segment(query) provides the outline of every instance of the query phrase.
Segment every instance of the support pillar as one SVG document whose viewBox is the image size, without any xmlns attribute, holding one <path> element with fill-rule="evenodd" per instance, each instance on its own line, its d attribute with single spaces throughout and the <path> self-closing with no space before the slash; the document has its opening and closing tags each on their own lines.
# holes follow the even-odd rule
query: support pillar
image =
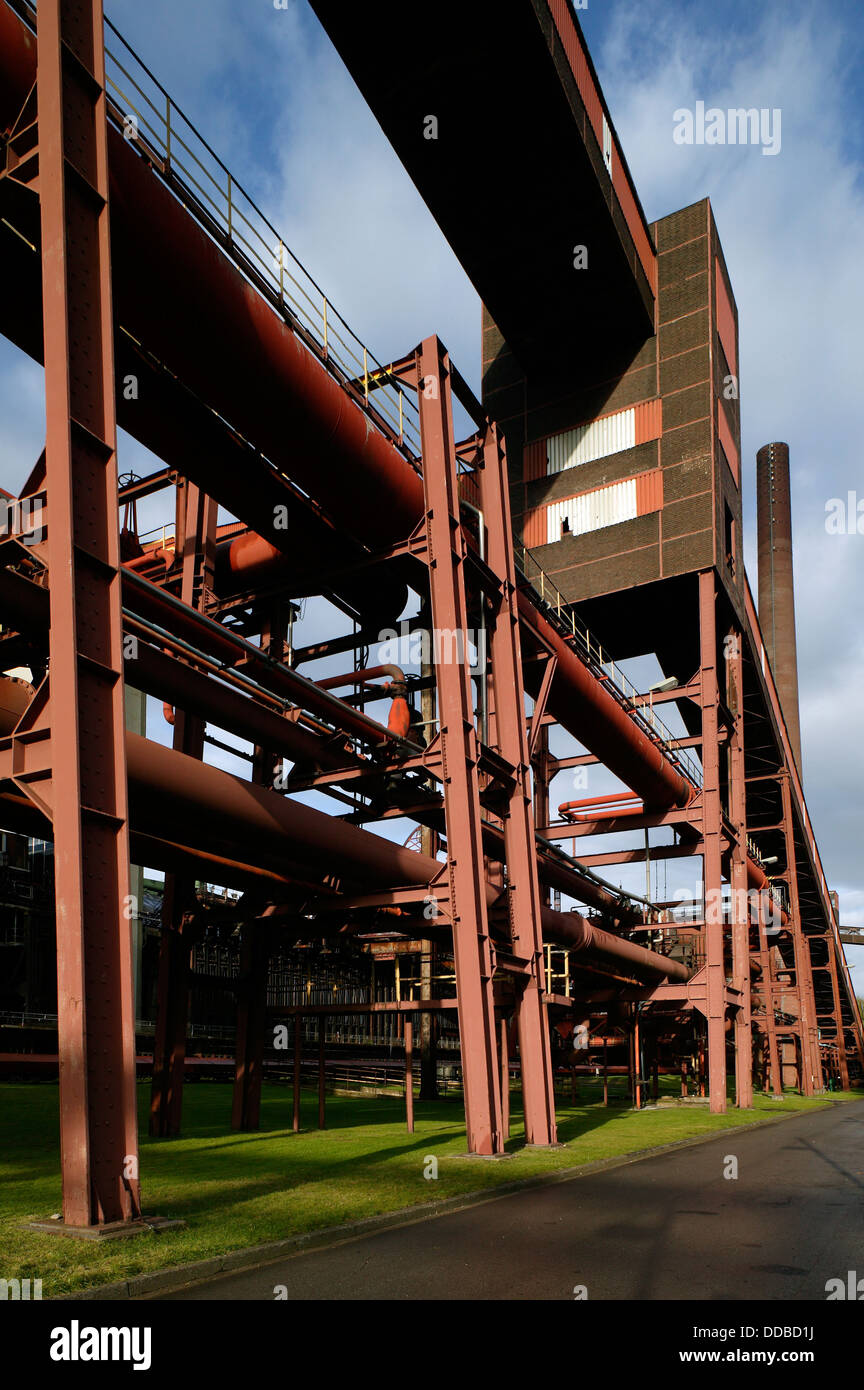
<svg viewBox="0 0 864 1390">
<path fill-rule="evenodd" d="M 301 1079 L 302 1029 L 302 1017 L 301 1013 L 294 1013 L 294 1045 L 293 1068 L 293 1132 L 300 1132 L 300 1101 Z"/>
<path fill-rule="evenodd" d="M 732 719 L 728 750 L 728 816 L 735 837 L 730 852 L 732 959 L 733 984 L 741 993 L 741 1002 L 734 1019 L 736 1104 L 738 1108 L 753 1108 L 753 1048 L 751 1010 L 750 921 L 747 867 L 746 778 L 743 737 L 744 721 L 742 634 L 734 626 L 727 634 L 724 646 L 726 661 L 726 703 Z"/>
<path fill-rule="evenodd" d="M 438 745 L 443 766 L 449 907 L 452 922 L 468 1150 L 472 1153 L 491 1155 L 503 1152 L 503 1131 L 492 978 L 493 961 L 483 877 L 483 852 L 479 795 L 478 744 L 466 650 L 457 659 L 436 660 L 439 728 Z M 405 371 L 418 390 L 425 508 L 423 524 L 414 539 L 416 554 L 424 550 L 429 574 L 432 623 L 439 632 L 456 633 L 466 643 L 468 623 L 464 570 L 466 550 L 461 528 L 457 468 L 451 409 L 449 357 L 435 337 L 425 340 Z"/>
<path fill-rule="evenodd" d="M 252 933 L 250 941 L 244 939 L 241 969 L 243 984 L 238 1000 L 234 1090 L 232 1104 L 232 1129 L 253 1130 L 259 1128 L 266 1026 L 266 1002 L 270 952 L 270 932 L 264 925 L 253 927 L 246 925 L 244 934 Z M 262 624 L 260 647 L 275 660 L 282 662 L 287 654 L 287 624 L 282 603 L 276 598 Z M 272 749 L 256 746 L 253 754 L 252 781 L 258 785 L 272 788 L 278 761 Z"/>
<path fill-rule="evenodd" d="M 322 1130 L 326 1128 L 326 1060 L 325 1056 L 326 1036 L 326 1016 L 320 1014 L 318 1020 L 319 1043 L 318 1048 L 318 1128 Z"/>
<path fill-rule="evenodd" d="M 405 1084 L 406 1124 L 408 1133 L 414 1133 L 414 1105 L 413 1082 L 413 1022 L 410 1017 L 406 1017 L 404 1023 Z"/>
<path fill-rule="evenodd" d="M 790 778 L 788 770 L 784 769 L 780 778 L 786 858 L 786 879 L 789 896 L 791 926 L 795 959 L 796 987 L 799 1003 L 799 1019 L 801 1054 L 801 1090 L 804 1095 L 813 1095 L 823 1089 L 809 943 L 803 933 L 801 924 Z"/>
<path fill-rule="evenodd" d="M 547 1009 L 544 1000 L 543 945 L 528 743 L 522 694 L 524 690 L 508 480 L 503 444 L 495 424 L 489 424 L 484 434 L 480 489 L 481 507 L 487 530 L 487 561 L 492 572 L 501 579 L 501 590 L 488 633 L 494 692 L 496 738 L 500 754 L 513 769 L 511 788 L 504 814 L 504 832 L 510 924 L 515 954 L 529 963 L 530 972 L 517 999 L 517 1007 L 526 1143 L 549 1146 L 557 1142 L 554 1088 Z"/>
<path fill-rule="evenodd" d="M 163 900 L 149 1133 L 163 1138 L 180 1134 L 189 1006 L 189 976 L 193 943 L 183 937 L 183 916 L 195 903 L 195 881 L 188 877 L 168 872 L 165 877 Z M 182 563 L 180 597 L 185 604 L 202 610 L 212 587 L 218 506 L 195 485 L 183 479 L 178 483 L 175 519 L 175 551 Z M 174 711 L 173 748 L 197 759 L 203 758 L 205 722 L 178 709 Z"/>
<path fill-rule="evenodd" d="M 60 1128 L 64 1223 L 70 1227 L 131 1220 L 140 1213 L 138 1167 L 131 922 L 124 903 L 129 891 L 129 864 L 113 340 L 108 199 L 108 170 L 102 0 L 39 0 L 37 89 L 46 418 L 46 483 L 49 508 L 51 756 L 57 937 Z"/>
<path fill-rule="evenodd" d="M 837 962 L 835 956 L 835 940 L 833 932 L 829 930 L 825 936 L 825 941 L 828 958 L 828 967 L 832 984 L 832 999 L 833 1007 L 832 1014 L 836 1029 L 837 1053 L 838 1051 L 837 1064 L 841 1087 L 844 1091 L 849 1089 L 849 1078 L 848 1061 L 843 1027 L 842 1008 Z"/>
<path fill-rule="evenodd" d="M 499 1024 L 500 1034 L 501 1089 L 502 1097 L 502 1122 L 504 1138 L 509 1140 L 510 1132 L 510 1069 L 509 1046 L 509 1027 L 507 1019 L 502 1017 Z"/>
<path fill-rule="evenodd" d="M 757 899 L 758 931 L 759 937 L 759 958 L 762 969 L 761 982 L 761 989 L 765 1010 L 765 1033 L 768 1052 L 769 1073 L 768 1080 L 773 1095 L 782 1096 L 782 1076 L 780 1066 L 775 1013 L 775 984 L 773 976 L 772 953 L 768 945 L 765 926 L 765 905 L 763 893 L 759 892 Z"/>
<path fill-rule="evenodd" d="M 269 931 L 267 926 L 245 926 L 241 957 L 241 990 L 238 1001 L 235 1078 L 232 1108 L 232 1129 L 244 1131 L 259 1129 L 266 1018 L 266 1000 L 269 957 Z"/>
<path fill-rule="evenodd" d="M 725 1113 L 727 1106 L 726 1086 L 724 930 L 722 892 L 722 813 L 719 776 L 719 700 L 715 573 L 711 570 L 699 573 L 700 669 L 700 702 L 702 721 L 703 788 L 702 793 L 704 922 L 707 994 L 706 1004 L 710 1113 Z"/>
</svg>

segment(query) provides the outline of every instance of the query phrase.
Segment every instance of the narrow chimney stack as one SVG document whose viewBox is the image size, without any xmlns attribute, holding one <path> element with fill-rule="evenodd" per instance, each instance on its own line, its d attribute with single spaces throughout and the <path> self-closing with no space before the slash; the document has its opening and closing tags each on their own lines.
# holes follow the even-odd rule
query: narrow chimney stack
<svg viewBox="0 0 864 1390">
<path fill-rule="evenodd" d="M 793 568 L 789 452 L 787 443 L 775 442 L 762 447 L 757 453 L 757 508 L 759 620 L 797 767 L 801 769 L 798 680 Z"/>
</svg>

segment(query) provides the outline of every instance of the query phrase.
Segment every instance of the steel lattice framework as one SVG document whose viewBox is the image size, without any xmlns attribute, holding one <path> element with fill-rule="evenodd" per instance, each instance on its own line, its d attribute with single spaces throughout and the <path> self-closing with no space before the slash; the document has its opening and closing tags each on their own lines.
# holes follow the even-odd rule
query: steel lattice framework
<svg viewBox="0 0 864 1390">
<path fill-rule="evenodd" d="M 0 329 L 45 365 L 47 447 L 20 496 L 43 505 L 46 538 L 34 545 L 11 533 L 0 546 L 0 605 L 7 670 L 29 664 L 33 689 L 7 676 L 0 758 L 2 823 L 55 840 L 63 1224 L 84 1227 L 139 1218 L 132 954 L 128 906 L 129 860 L 166 871 L 151 1114 L 154 1134 L 179 1132 L 193 949 L 207 927 L 194 888 L 202 877 L 244 893 L 233 1126 L 257 1127 L 266 1034 L 278 1017 L 294 1017 L 295 1128 L 299 1123 L 300 1016 L 327 1014 L 323 1005 L 267 1009 L 267 962 L 280 943 L 309 933 L 363 935 L 382 923 L 454 954 L 456 997 L 435 997 L 429 971 L 421 998 L 351 1006 L 401 1015 L 410 1077 L 414 1018 L 457 1011 L 469 1152 L 500 1154 L 509 1132 L 509 1066 L 518 1054 L 528 1144 L 557 1142 L 550 1020 L 625 1040 L 637 1106 L 668 1038 L 680 1038 L 716 1113 L 727 1108 L 727 1058 L 733 1061 L 736 1105 L 752 1105 L 753 1075 L 777 1094 L 786 1079 L 813 1095 L 835 1065 L 843 1085 L 864 1068 L 862 1034 L 830 900 L 752 600 L 735 608 L 714 566 L 698 567 L 692 633 L 699 661 L 670 697 L 697 711 L 692 736 L 672 738 L 652 699 L 631 688 L 530 552 L 514 541 L 506 439 L 433 336 L 388 365 L 371 357 L 222 164 L 112 30 L 107 75 L 102 0 L 0 0 L 0 130 L 7 131 L 0 187 L 0 236 L 8 287 Z M 703 900 L 685 933 L 657 905 L 609 887 L 594 868 L 638 856 L 627 850 L 575 858 L 578 838 L 671 826 L 677 842 L 653 853 L 702 857 Z M 460 637 L 462 650 L 434 653 L 419 679 L 363 657 L 401 616 L 409 591 L 418 601 L 417 630 Z M 610 280 L 643 336 L 656 284 L 652 248 L 628 176 L 612 175 L 636 249 L 634 289 Z M 552 818 L 548 785 L 559 770 L 594 762 L 612 770 L 629 790 L 603 807 L 590 799 Z M 172 487 L 175 494 L 174 544 L 141 545 L 119 529 L 119 506 Z M 290 639 L 294 599 L 322 594 L 352 628 L 300 651 Z M 125 730 L 124 683 L 162 700 L 173 724 L 172 749 Z M 204 761 L 209 725 L 253 744 L 251 778 L 238 778 Z M 164 461 L 152 478 L 117 481 L 117 423 Z M 567 5 L 537 3 L 548 43 L 579 38 Z M 365 827 L 404 816 L 421 828 L 419 852 Z M 297 668 L 338 653 L 353 653 L 353 670 L 318 681 Z M 769 831 L 782 839 L 783 864 L 769 879 L 752 837 Z M 561 727 L 588 751 L 566 759 L 550 753 L 549 730 Z M 329 815 L 295 798 L 306 790 L 326 791 L 342 814 Z M 472 677 L 467 647 L 482 631 L 488 665 Z M 467 439 L 454 435 L 454 398 L 473 424 Z M 514 299 L 511 335 L 533 353 Z M 385 695 L 391 704 L 386 725 L 363 708 Z M 550 950 L 562 952 L 566 988 L 556 987 Z M 420 731 L 408 705 L 419 693 L 427 726 Z M 561 892 L 583 908 L 565 913 L 551 905 Z M 219 505 L 239 521 L 220 527 Z M 319 1071 L 323 1123 L 323 1027 Z"/>
</svg>

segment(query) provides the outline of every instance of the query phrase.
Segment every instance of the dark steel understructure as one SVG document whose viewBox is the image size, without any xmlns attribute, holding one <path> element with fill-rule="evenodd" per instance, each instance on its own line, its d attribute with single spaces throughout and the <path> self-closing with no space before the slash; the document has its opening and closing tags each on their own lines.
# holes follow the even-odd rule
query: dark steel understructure
<svg viewBox="0 0 864 1390">
<path fill-rule="evenodd" d="M 518 1059 L 528 1144 L 557 1142 L 551 1027 L 619 1040 L 639 1105 L 647 1099 L 646 1072 L 688 1057 L 713 1111 L 725 1110 L 731 1065 L 737 1106 L 752 1105 L 753 1084 L 813 1093 L 864 1074 L 862 1030 L 786 724 L 735 538 L 719 507 L 710 552 L 684 552 L 659 575 L 615 576 L 608 557 L 580 594 L 591 535 L 536 533 L 540 510 L 561 504 L 550 438 L 615 412 L 615 394 L 662 331 L 663 241 L 645 222 L 574 15 L 566 0 L 444 7 L 421 50 L 405 46 L 398 22 L 366 26 L 360 6 L 312 4 L 487 305 L 485 404 L 477 401 L 436 336 L 383 365 L 358 341 L 237 183 L 103 17 L 97 0 L 0 0 L 0 242 L 4 271 L 0 331 L 45 367 L 47 440 L 19 499 L 45 519 L 37 541 L 12 527 L 0 545 L 0 671 L 32 674 L 1 677 L 0 822 L 54 842 L 64 1225 L 86 1227 L 139 1217 L 129 861 L 166 873 L 150 1128 L 163 1136 L 180 1130 L 191 951 L 205 929 L 195 889 L 201 879 L 239 890 L 243 945 L 232 1124 L 257 1127 L 265 1044 L 278 1018 L 266 1005 L 267 960 L 279 942 L 310 938 L 423 940 L 452 955 L 456 990 L 376 1006 L 404 1015 L 405 1056 L 435 1012 L 456 1010 L 469 1152 L 501 1154 L 509 1132 L 509 1069 Z M 610 887 L 595 868 L 644 859 L 637 848 L 576 856 L 580 837 L 672 831 L 650 859 L 701 858 L 703 885 L 685 925 L 660 903 Z M 491 235 L 482 209 L 525 137 L 526 119 L 545 131 L 508 211 L 509 242 Z M 409 606 L 433 650 L 419 678 L 369 656 Z M 549 808 L 552 777 L 576 766 L 607 768 L 626 790 Z M 630 688 L 606 653 L 658 652 L 678 683 L 646 696 Z M 142 546 L 128 519 L 136 501 L 173 491 L 174 541 Z M 173 747 L 126 730 L 125 686 L 163 701 Z M 304 650 L 292 642 L 296 601 L 311 595 L 326 598 L 334 632 Z M 515 95 L 477 167 L 488 89 L 468 78 L 485 66 Z M 117 478 L 118 425 L 163 461 L 151 478 Z M 248 779 L 204 761 L 215 730 L 252 744 Z M 651 385 L 638 388 L 635 450 L 665 437 L 671 410 L 653 434 Z M 419 850 L 367 827 L 405 818 L 419 828 Z M 687 730 L 673 738 L 656 711 L 674 700 Z M 315 661 L 342 654 L 346 673 L 315 679 Z M 573 274 L 573 241 L 590 247 L 591 276 Z M 549 742 L 561 730 L 583 751 L 556 758 Z M 564 371 L 586 387 L 578 404 L 560 387 Z M 330 798 L 331 814 L 297 796 L 313 790 Z M 657 490 L 643 467 L 636 506 Z M 520 415 L 506 407 L 512 390 L 530 403 Z M 427 113 L 437 113 L 439 138 L 424 138 Z M 301 1072 L 296 1007 L 294 1101 Z M 648 516 L 608 522 L 607 537 Z M 453 402 L 472 428 L 457 438 Z M 485 665 L 469 664 L 481 634 Z"/>
</svg>

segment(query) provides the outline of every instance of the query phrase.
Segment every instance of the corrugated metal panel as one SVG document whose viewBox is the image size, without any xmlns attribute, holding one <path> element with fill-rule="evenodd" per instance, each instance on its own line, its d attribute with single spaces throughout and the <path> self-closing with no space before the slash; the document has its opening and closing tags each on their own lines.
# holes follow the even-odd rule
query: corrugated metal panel
<svg viewBox="0 0 864 1390">
<path fill-rule="evenodd" d="M 663 474 L 661 469 L 654 469 L 637 475 L 635 479 L 637 503 L 637 515 L 642 516 L 661 509 L 663 505 Z"/>
<path fill-rule="evenodd" d="M 660 398 L 655 399 L 635 405 L 635 443 L 639 444 L 662 437 L 662 402 Z"/>
<path fill-rule="evenodd" d="M 545 541 L 550 544 L 562 538 L 564 519 L 568 520 L 568 532 L 573 535 L 583 534 L 660 510 L 663 504 L 663 490 L 662 469 L 653 469 L 616 483 L 549 504 L 545 509 Z M 536 512 L 532 514 L 532 535 L 536 526 Z M 542 544 L 542 540 L 535 540 L 533 544 Z M 526 544 L 532 544 L 528 541 L 526 527 Z"/>
<path fill-rule="evenodd" d="M 526 512 L 523 518 L 523 544 L 530 549 L 547 544 L 547 522 L 546 517 L 547 507 L 539 506 Z"/>
<path fill-rule="evenodd" d="M 547 544 L 561 539 L 563 524 L 566 518 L 571 535 L 580 535 L 635 518 L 638 514 L 636 480 L 628 479 L 616 484 L 552 504 L 547 507 Z"/>
<path fill-rule="evenodd" d="M 537 479 L 546 476 L 547 466 L 546 441 L 540 440 L 526 444 L 523 451 L 524 477 L 526 481 Z"/>
<path fill-rule="evenodd" d="M 728 422 L 722 400 L 718 398 L 717 405 L 718 435 L 736 484 L 740 486 L 740 462 L 739 453 Z"/>
<path fill-rule="evenodd" d="M 579 426 L 572 430 L 550 437 L 547 441 L 547 469 L 550 474 L 559 472 L 567 468 L 583 464 L 634 447 L 636 440 L 635 410 L 631 408 Z"/>
<path fill-rule="evenodd" d="M 732 373 L 737 375 L 737 360 L 734 312 L 726 288 L 719 259 L 715 257 L 716 299 L 716 309 L 717 329 L 726 359 Z"/>
</svg>

